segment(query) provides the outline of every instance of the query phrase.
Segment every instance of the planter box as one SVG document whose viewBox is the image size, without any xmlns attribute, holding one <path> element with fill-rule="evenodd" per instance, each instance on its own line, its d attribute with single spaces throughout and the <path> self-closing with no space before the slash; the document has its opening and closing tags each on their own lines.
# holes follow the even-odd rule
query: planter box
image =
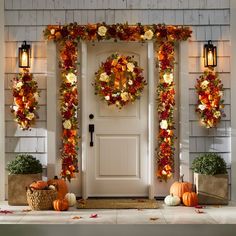
<svg viewBox="0 0 236 236">
<path fill-rule="evenodd" d="M 196 187 L 196 190 L 198 197 L 199 204 L 215 204 L 224 205 L 228 204 L 228 176 L 227 174 L 215 175 L 213 176 L 194 173 L 194 183 Z"/>
<path fill-rule="evenodd" d="M 22 174 L 16 175 L 18 174 L 8 175 L 8 204 L 11 205 L 28 205 L 26 195 L 26 187 L 30 185 L 33 181 L 41 180 L 42 178 L 42 174 L 40 173 L 36 174 Z"/>
</svg>

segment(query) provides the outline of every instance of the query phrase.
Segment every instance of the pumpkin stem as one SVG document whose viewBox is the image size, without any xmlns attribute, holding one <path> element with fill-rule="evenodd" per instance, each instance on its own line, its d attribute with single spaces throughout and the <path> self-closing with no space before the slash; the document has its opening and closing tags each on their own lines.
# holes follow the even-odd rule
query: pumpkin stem
<svg viewBox="0 0 236 236">
<path fill-rule="evenodd" d="M 169 194 L 171 195 L 171 197 L 175 196 L 172 194 L 174 193 Z"/>
<path fill-rule="evenodd" d="M 180 176 L 180 181 L 179 179 L 180 182 L 184 182 L 183 177 L 184 179 L 184 174 Z"/>
<path fill-rule="evenodd" d="M 58 179 L 58 176 L 54 176 L 54 179 Z"/>
</svg>

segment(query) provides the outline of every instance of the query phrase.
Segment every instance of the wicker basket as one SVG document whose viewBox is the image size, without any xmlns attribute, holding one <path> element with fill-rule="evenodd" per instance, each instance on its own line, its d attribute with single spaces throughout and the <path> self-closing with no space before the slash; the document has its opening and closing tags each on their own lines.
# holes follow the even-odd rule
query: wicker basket
<svg viewBox="0 0 236 236">
<path fill-rule="evenodd" d="M 26 194 L 27 196 L 27 201 L 32 210 L 48 210 L 53 209 L 53 201 L 57 199 L 57 191 L 55 190 L 36 190 L 31 188 L 27 188 Z"/>
</svg>

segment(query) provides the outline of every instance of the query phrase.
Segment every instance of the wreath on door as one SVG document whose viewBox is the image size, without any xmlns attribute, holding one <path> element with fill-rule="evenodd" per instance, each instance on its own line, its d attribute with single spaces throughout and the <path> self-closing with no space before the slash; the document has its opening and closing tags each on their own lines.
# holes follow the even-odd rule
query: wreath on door
<svg viewBox="0 0 236 236">
<path fill-rule="evenodd" d="M 94 84 L 95 90 L 95 94 L 97 95 L 104 101 L 109 105 L 116 105 L 120 109 L 124 106 L 135 101 L 135 100 L 140 98 L 144 88 L 147 83 L 146 82 L 143 75 L 143 68 L 139 67 L 137 61 L 136 62 L 132 56 L 126 56 L 116 53 L 108 57 L 105 62 L 102 63 L 98 70 L 95 74 L 95 80 Z"/>
</svg>

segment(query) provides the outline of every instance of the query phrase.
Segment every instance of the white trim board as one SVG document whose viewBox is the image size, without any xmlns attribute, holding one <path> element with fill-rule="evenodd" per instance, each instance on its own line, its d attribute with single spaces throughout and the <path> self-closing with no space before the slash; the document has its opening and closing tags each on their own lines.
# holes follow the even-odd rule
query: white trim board
<svg viewBox="0 0 236 236">
<path fill-rule="evenodd" d="M 236 199 L 236 144 L 236 108 L 236 94 L 234 90 L 236 90 L 236 81 L 235 77 L 236 71 L 236 1 L 232 0 L 230 2 L 230 14 L 231 12 L 230 18 L 230 22 L 231 42 L 231 79 L 230 77 L 231 83 L 231 87 L 230 85 L 231 91 L 231 199 L 235 201 Z"/>
<path fill-rule="evenodd" d="M 5 43 L 4 36 L 4 27 L 5 23 L 4 18 L 4 0 L 0 0 L 0 53 L 1 51 L 0 60 L 0 135 L 0 170 L 1 174 L 0 183 L 0 201 L 5 200 L 5 109 L 4 86 L 4 82 L 5 74 L 4 76 L 5 60 L 5 48 L 4 41 Z"/>
</svg>

